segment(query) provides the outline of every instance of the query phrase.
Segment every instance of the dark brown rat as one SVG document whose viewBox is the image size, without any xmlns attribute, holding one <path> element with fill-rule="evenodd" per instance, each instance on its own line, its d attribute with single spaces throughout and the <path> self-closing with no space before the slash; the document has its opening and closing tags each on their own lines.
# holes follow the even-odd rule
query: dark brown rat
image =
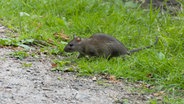
<svg viewBox="0 0 184 104">
<path fill-rule="evenodd" d="M 141 48 L 134 49 L 129 51 L 127 49 L 124 45 L 124 44 L 119 41 L 115 38 L 109 35 L 103 34 L 95 34 L 88 38 L 84 38 L 76 37 L 76 36 L 65 46 L 64 51 L 67 52 L 79 52 L 79 58 L 84 56 L 86 55 L 90 56 L 94 56 L 108 58 L 115 57 L 123 55 L 130 54 L 134 52 L 136 52 L 145 49 L 150 48 L 157 43 L 158 39 L 157 37 L 155 44 Z"/>
</svg>

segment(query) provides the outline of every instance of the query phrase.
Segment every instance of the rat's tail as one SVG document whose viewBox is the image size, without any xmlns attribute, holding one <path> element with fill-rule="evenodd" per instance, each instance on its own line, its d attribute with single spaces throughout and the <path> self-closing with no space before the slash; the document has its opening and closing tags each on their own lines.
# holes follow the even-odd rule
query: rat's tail
<svg viewBox="0 0 184 104">
<path fill-rule="evenodd" d="M 155 40 L 154 44 L 152 44 L 152 45 L 140 48 L 137 48 L 129 51 L 129 54 L 131 54 L 135 52 L 139 52 L 138 51 L 150 48 L 156 45 L 157 44 L 159 39 L 158 38 L 157 36 L 156 38 L 156 42 Z"/>
</svg>

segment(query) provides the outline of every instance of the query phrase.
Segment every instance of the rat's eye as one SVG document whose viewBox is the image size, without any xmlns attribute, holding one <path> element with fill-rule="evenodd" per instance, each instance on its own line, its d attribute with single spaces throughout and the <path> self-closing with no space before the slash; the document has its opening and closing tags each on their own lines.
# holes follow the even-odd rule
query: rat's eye
<svg viewBox="0 0 184 104">
<path fill-rule="evenodd" d="M 72 47 L 74 45 L 70 43 L 69 46 Z"/>
</svg>

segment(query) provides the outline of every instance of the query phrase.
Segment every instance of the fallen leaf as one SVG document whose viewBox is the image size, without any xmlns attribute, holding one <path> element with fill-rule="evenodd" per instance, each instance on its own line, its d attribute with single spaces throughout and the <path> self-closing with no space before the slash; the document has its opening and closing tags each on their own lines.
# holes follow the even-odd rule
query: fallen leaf
<svg viewBox="0 0 184 104">
<path fill-rule="evenodd" d="M 92 81 L 96 81 L 98 79 L 94 76 L 92 79 Z"/>
<path fill-rule="evenodd" d="M 106 75 L 106 79 L 113 83 L 117 83 L 118 81 L 115 76 L 111 75 L 107 76 Z"/>
<path fill-rule="evenodd" d="M 158 96 L 162 96 L 164 93 L 164 91 L 160 91 L 160 92 L 153 93 L 153 96 L 158 97 Z"/>
<path fill-rule="evenodd" d="M 53 68 L 57 67 L 57 63 L 51 63 L 52 68 Z"/>
<path fill-rule="evenodd" d="M 11 49 L 19 51 L 24 49 L 21 47 L 11 47 Z"/>
<path fill-rule="evenodd" d="M 65 41 L 69 40 L 69 36 L 63 33 L 65 32 L 62 31 L 60 32 L 58 32 L 54 33 L 55 38 L 59 38 L 63 40 L 64 41 Z"/>
<path fill-rule="evenodd" d="M 116 81 L 116 77 L 112 75 L 110 75 L 108 79 L 111 81 Z"/>
<path fill-rule="evenodd" d="M 51 39 L 47 39 L 48 43 L 53 44 L 55 42 Z"/>
</svg>

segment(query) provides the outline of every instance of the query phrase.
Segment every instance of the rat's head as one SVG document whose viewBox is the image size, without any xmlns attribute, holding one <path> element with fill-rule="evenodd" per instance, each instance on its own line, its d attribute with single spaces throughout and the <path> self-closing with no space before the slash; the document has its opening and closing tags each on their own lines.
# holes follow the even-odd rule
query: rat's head
<svg viewBox="0 0 184 104">
<path fill-rule="evenodd" d="M 71 52 L 78 51 L 78 50 L 80 46 L 80 44 L 82 40 L 82 38 L 77 36 L 74 36 L 73 39 L 74 40 L 72 40 L 65 46 L 64 51 L 67 52 Z"/>
</svg>

